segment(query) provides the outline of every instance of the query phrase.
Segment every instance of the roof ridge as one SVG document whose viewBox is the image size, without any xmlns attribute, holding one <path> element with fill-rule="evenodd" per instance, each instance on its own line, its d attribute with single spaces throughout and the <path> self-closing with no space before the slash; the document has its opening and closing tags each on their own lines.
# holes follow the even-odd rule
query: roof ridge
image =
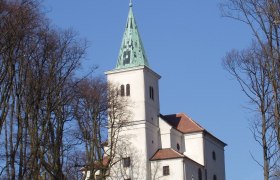
<svg viewBox="0 0 280 180">
<path fill-rule="evenodd" d="M 185 157 L 185 155 L 184 154 L 179 152 L 172 148 L 169 148 L 172 150 L 176 153 L 180 155 Z"/>
<path fill-rule="evenodd" d="M 172 148 L 159 148 L 155 153 L 150 159 L 151 160 L 167 159 L 182 158 L 184 158 L 187 157 L 183 154 L 179 152 L 178 152 Z"/>
<path fill-rule="evenodd" d="M 174 152 L 179 154 L 180 155 L 185 156 L 183 153 L 179 152 L 174 149 L 170 147 L 171 148 L 163 148 L 166 149 L 170 149 L 174 151 Z"/>
</svg>

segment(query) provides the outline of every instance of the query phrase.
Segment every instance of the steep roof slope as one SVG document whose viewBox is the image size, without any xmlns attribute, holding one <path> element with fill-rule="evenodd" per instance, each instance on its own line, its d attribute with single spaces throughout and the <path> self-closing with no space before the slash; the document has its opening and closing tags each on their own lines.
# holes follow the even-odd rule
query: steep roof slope
<svg viewBox="0 0 280 180">
<path fill-rule="evenodd" d="M 163 115 L 165 116 L 161 115 L 161 117 L 162 119 L 169 124 L 174 128 L 183 133 L 199 132 L 204 131 L 204 128 L 194 121 L 189 117 L 186 115 L 182 113 L 178 113 L 180 114 Z"/>
<path fill-rule="evenodd" d="M 170 159 L 181 158 L 185 157 L 184 155 L 178 152 L 171 148 L 166 148 L 168 149 L 159 149 L 154 155 L 151 159 L 153 162 L 153 160 L 157 160 Z"/>
<path fill-rule="evenodd" d="M 220 143 L 224 146 L 228 145 L 213 135 L 196 122 L 190 118 L 190 117 L 183 113 L 177 113 L 179 114 L 164 115 L 160 115 L 161 119 L 162 119 L 175 129 L 184 134 L 198 132 L 203 132 L 205 136 L 206 135 L 207 135 L 211 137 Z"/>
</svg>

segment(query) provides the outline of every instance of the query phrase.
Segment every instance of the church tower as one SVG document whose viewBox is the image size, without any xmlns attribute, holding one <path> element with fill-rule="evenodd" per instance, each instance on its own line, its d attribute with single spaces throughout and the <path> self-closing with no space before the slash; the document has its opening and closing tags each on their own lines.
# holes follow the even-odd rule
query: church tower
<svg viewBox="0 0 280 180">
<path fill-rule="evenodd" d="M 160 109 L 159 102 L 159 85 L 158 83 L 160 76 L 150 68 L 147 57 L 145 53 L 144 48 L 133 13 L 132 7 L 132 3 L 130 3 L 128 16 L 122 41 L 116 66 L 113 70 L 106 72 L 108 82 L 115 84 L 119 87 L 119 95 L 124 98 L 128 98 L 132 103 L 132 109 L 131 107 L 132 115 L 129 127 L 125 127 L 125 130 L 120 134 L 125 137 L 128 138 L 134 149 L 138 154 L 137 156 L 143 160 L 143 166 L 141 169 L 142 179 L 150 179 L 150 164 L 149 160 L 160 147 L 159 118 Z"/>
</svg>

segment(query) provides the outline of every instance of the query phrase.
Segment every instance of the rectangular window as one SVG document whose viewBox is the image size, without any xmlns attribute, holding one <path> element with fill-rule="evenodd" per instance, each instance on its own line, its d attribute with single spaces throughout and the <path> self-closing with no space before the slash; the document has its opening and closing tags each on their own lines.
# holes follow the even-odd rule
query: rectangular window
<svg viewBox="0 0 280 180">
<path fill-rule="evenodd" d="M 169 170 L 169 166 L 163 166 L 163 176 L 166 176 L 170 174 Z"/>
<path fill-rule="evenodd" d="M 130 157 L 125 157 L 127 158 L 123 158 L 123 167 L 130 167 Z"/>
<path fill-rule="evenodd" d="M 151 87 L 150 85 L 149 90 L 150 99 L 154 100 L 154 91 L 152 85 Z"/>
</svg>

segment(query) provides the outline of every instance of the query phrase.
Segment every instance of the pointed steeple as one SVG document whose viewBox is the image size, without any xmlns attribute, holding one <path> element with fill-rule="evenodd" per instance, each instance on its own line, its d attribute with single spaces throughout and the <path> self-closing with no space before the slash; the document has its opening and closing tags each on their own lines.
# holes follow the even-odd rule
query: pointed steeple
<svg viewBox="0 0 280 180">
<path fill-rule="evenodd" d="M 145 53 L 144 49 L 137 26 L 133 13 L 132 8 L 132 4 L 130 0 L 129 8 L 129 12 L 125 30 L 123 37 L 122 42 L 119 53 L 117 65 L 116 64 L 116 69 L 121 69 L 125 68 L 141 66 L 145 66 L 149 67 L 148 61 L 146 56 Z"/>
</svg>

